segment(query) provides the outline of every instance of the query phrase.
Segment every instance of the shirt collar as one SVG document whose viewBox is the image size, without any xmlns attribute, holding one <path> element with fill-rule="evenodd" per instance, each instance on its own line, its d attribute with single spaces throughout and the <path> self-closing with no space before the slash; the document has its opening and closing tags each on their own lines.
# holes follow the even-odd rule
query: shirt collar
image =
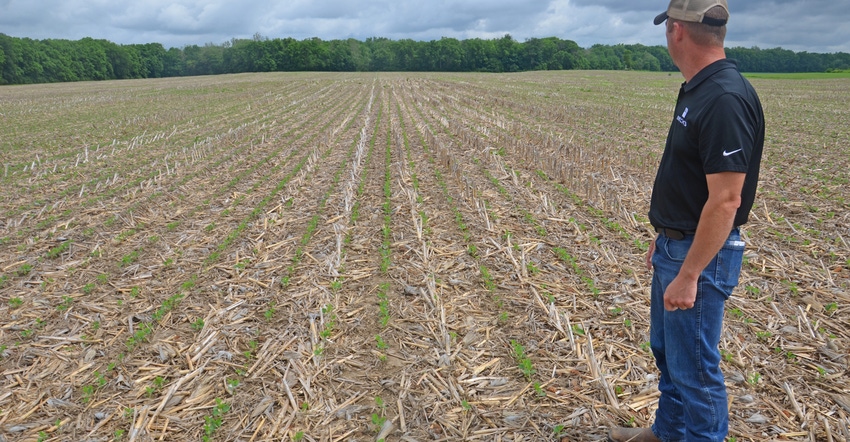
<svg viewBox="0 0 850 442">
<path fill-rule="evenodd" d="M 705 67 L 691 79 L 691 81 L 683 84 L 683 91 L 688 92 L 696 88 L 700 84 L 718 72 L 725 69 L 737 69 L 738 65 L 736 61 L 731 59 L 720 59 Z"/>
</svg>

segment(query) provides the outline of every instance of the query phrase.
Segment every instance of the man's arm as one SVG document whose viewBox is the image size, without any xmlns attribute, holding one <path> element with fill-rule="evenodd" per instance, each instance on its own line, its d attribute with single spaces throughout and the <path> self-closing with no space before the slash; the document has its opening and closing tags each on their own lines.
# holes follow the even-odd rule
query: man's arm
<svg viewBox="0 0 850 442">
<path fill-rule="evenodd" d="M 678 274 L 668 287 L 664 295 L 665 309 L 669 311 L 692 308 L 696 298 L 698 277 L 723 246 L 734 226 L 735 215 L 741 203 L 741 193 L 746 175 L 732 171 L 706 175 L 709 194 L 708 199 L 702 211 L 693 243 Z"/>
</svg>

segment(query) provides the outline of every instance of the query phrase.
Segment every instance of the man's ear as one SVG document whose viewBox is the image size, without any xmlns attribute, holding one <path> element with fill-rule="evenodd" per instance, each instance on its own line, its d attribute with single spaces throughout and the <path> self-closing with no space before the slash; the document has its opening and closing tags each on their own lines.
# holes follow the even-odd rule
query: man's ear
<svg viewBox="0 0 850 442">
<path fill-rule="evenodd" d="M 684 37 L 685 33 L 687 32 L 684 25 L 679 22 L 673 22 L 672 27 L 673 38 L 677 41 L 681 41 Z"/>
</svg>

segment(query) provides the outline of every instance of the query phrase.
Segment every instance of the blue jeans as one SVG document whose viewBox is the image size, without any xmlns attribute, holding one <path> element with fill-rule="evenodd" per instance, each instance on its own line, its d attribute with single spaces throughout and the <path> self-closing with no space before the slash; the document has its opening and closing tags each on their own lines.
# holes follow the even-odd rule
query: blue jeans
<svg viewBox="0 0 850 442">
<path fill-rule="evenodd" d="M 693 308 L 685 310 L 665 311 L 663 297 L 666 288 L 677 275 L 693 241 L 693 234 L 677 241 L 660 234 L 656 241 L 656 249 L 652 259 L 654 269 L 651 294 L 651 319 L 650 344 L 660 373 L 659 388 L 661 395 L 655 421 L 652 430 L 658 438 L 665 442 L 723 441 L 728 432 L 728 407 L 723 375 L 719 366 L 721 358 L 719 344 L 726 301 L 737 284 L 740 274 L 745 243 L 741 241 L 740 233 L 736 228 L 731 233 L 724 246 L 699 277 L 696 300 Z"/>
</svg>

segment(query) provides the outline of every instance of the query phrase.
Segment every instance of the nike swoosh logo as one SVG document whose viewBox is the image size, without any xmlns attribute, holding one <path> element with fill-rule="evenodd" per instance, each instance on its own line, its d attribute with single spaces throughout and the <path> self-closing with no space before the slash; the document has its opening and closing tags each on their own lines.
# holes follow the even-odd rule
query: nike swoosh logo
<svg viewBox="0 0 850 442">
<path fill-rule="evenodd" d="M 727 157 L 739 152 L 743 151 L 743 149 L 739 149 L 734 151 L 728 152 L 724 150 L 723 152 L 723 156 Z"/>
</svg>

